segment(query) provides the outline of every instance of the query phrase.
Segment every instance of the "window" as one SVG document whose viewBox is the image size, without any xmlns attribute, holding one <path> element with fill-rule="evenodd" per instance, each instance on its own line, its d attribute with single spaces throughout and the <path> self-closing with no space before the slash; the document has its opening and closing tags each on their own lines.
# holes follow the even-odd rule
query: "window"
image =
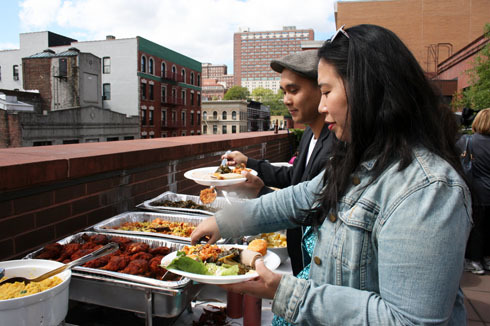
<svg viewBox="0 0 490 326">
<path fill-rule="evenodd" d="M 172 112 L 172 124 L 175 125 L 176 119 L 176 112 Z"/>
<path fill-rule="evenodd" d="M 153 74 L 154 72 L 154 62 L 153 58 L 150 58 L 149 61 L 149 65 L 148 70 L 149 74 Z"/>
<path fill-rule="evenodd" d="M 171 102 L 175 104 L 177 104 L 176 101 L 177 100 L 176 97 L 176 89 L 172 88 L 172 97 Z"/>
<path fill-rule="evenodd" d="M 19 81 L 19 72 L 18 67 L 19 69 L 18 65 L 13 65 L 13 80 L 17 81 L 18 79 Z"/>
<path fill-rule="evenodd" d="M 233 110 L 232 115 L 232 120 L 236 120 L 236 115 L 237 115 L 235 110 L 234 112 Z"/>
<path fill-rule="evenodd" d="M 217 125 L 213 125 L 213 134 L 217 134 Z"/>
<path fill-rule="evenodd" d="M 193 85 L 194 85 L 194 72 L 191 72 L 190 77 L 190 84 Z"/>
<path fill-rule="evenodd" d="M 103 100 L 110 100 L 111 98 L 111 84 L 109 83 L 104 83 L 103 86 Z"/>
<path fill-rule="evenodd" d="M 197 112 L 197 125 L 200 125 L 201 123 L 201 113 L 199 112 Z"/>
<path fill-rule="evenodd" d="M 110 74 L 111 70 L 111 61 L 110 57 L 104 57 L 103 60 L 103 73 L 106 74 Z"/>
<path fill-rule="evenodd" d="M 34 141 L 33 144 L 33 146 L 43 146 L 52 145 L 52 141 Z"/>
<path fill-rule="evenodd" d="M 124 136 L 124 140 L 134 140 L 134 136 Z"/>
<path fill-rule="evenodd" d="M 63 77 L 67 77 L 67 68 L 68 70 L 67 63 L 67 59 L 65 58 L 60 58 L 58 62 L 59 62 L 58 71 L 58 76 Z"/>
<path fill-rule="evenodd" d="M 184 126 L 185 128 L 186 124 L 186 113 L 184 110 L 182 113 L 181 111 L 181 116 L 182 126 Z"/>
<path fill-rule="evenodd" d="M 146 83 L 143 83 L 142 81 L 141 86 L 141 96 L 142 100 L 146 100 Z"/>
<path fill-rule="evenodd" d="M 161 65 L 161 75 L 162 77 L 166 77 L 166 66 L 165 62 L 162 62 Z"/>
<path fill-rule="evenodd" d="M 161 89 L 161 103 L 166 103 L 166 86 L 162 86 Z"/>
<path fill-rule="evenodd" d="M 107 140 L 108 142 L 113 141 L 118 141 L 119 139 L 119 137 L 107 137 Z"/>
<path fill-rule="evenodd" d="M 207 134 L 207 125 L 203 125 L 203 134 Z"/>
<path fill-rule="evenodd" d="M 167 112 L 166 110 L 162 110 L 161 119 L 161 125 L 163 126 L 167 126 L 167 120 L 166 115 L 167 117 Z"/>
<path fill-rule="evenodd" d="M 181 93 L 181 103 L 184 105 L 186 105 L 186 94 L 185 90 L 182 90 Z"/>
<path fill-rule="evenodd" d="M 186 73 L 185 69 L 183 69 L 181 70 L 181 74 L 182 82 L 185 83 L 186 81 Z"/>
<path fill-rule="evenodd" d="M 177 77 L 176 74 L 176 67 L 174 66 L 172 66 L 172 76 L 171 76 L 174 81 Z"/>
<path fill-rule="evenodd" d="M 197 86 L 200 86 L 200 74 L 197 74 Z"/>
<path fill-rule="evenodd" d="M 214 111 L 213 114 L 213 119 L 216 120 L 218 119 L 218 115 L 217 111 Z"/>
<path fill-rule="evenodd" d="M 182 131 L 181 136 L 186 136 L 186 131 Z"/>
<path fill-rule="evenodd" d="M 228 126 L 224 125 L 222 127 L 222 134 L 226 134 L 227 132 L 227 127 Z"/>
<path fill-rule="evenodd" d="M 149 86 L 149 100 L 154 100 L 154 86 L 155 85 L 151 84 Z"/>
<path fill-rule="evenodd" d="M 141 72 L 146 72 L 146 58 L 147 57 L 143 56 L 141 58 Z"/>
<path fill-rule="evenodd" d="M 228 112 L 224 111 L 222 113 L 222 120 L 227 120 L 227 113 Z"/>
<path fill-rule="evenodd" d="M 233 125 L 232 128 L 232 133 L 236 133 L 236 125 Z"/>
<path fill-rule="evenodd" d="M 194 112 L 191 112 L 190 115 L 190 125 L 193 126 L 194 124 Z"/>
<path fill-rule="evenodd" d="M 203 111 L 203 119 L 204 121 L 207 120 L 207 111 Z"/>
<path fill-rule="evenodd" d="M 65 144 L 74 144 L 79 143 L 79 140 L 77 139 L 70 139 L 66 140 L 63 140 L 62 143 Z"/>
<path fill-rule="evenodd" d="M 154 125 L 154 112 L 153 110 L 149 110 L 149 125 Z"/>
<path fill-rule="evenodd" d="M 197 95 L 197 105 L 199 106 L 201 103 L 201 95 L 199 92 Z"/>
<path fill-rule="evenodd" d="M 146 109 L 142 109 L 141 112 L 141 123 L 142 125 L 146 125 Z"/>
<path fill-rule="evenodd" d="M 191 91 L 190 98 L 191 105 L 194 105 L 194 93 L 192 92 Z"/>
</svg>

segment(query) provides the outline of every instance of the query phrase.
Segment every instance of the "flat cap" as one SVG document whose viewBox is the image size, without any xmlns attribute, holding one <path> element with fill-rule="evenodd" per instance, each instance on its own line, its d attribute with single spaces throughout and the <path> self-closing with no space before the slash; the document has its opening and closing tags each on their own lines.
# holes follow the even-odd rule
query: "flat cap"
<svg viewBox="0 0 490 326">
<path fill-rule="evenodd" d="M 275 71 L 281 73 L 284 69 L 288 69 L 309 79 L 317 80 L 318 70 L 318 50 L 306 50 L 300 52 L 287 55 L 279 59 L 272 60 L 270 64 L 271 68 Z"/>
</svg>

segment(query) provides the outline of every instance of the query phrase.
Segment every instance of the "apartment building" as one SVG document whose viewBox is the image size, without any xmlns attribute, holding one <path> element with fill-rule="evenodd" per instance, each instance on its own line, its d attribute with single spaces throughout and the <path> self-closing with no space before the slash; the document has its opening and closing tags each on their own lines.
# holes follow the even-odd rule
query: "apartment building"
<svg viewBox="0 0 490 326">
<path fill-rule="evenodd" d="M 227 65 L 214 65 L 210 63 L 202 63 L 202 80 L 207 79 L 216 80 L 219 84 L 223 85 L 224 89 L 226 90 L 230 88 L 235 85 L 234 82 L 234 75 L 227 74 Z M 205 94 L 202 95 L 205 96 Z M 203 92 L 204 94 L 204 89 Z"/>
<path fill-rule="evenodd" d="M 12 69 L 12 75 L 4 73 L 0 81 L 0 89 L 12 89 L 25 90 L 22 81 L 22 58 L 50 49 L 58 53 L 74 47 L 82 52 L 91 53 L 101 59 L 102 83 L 102 107 L 129 116 L 139 116 L 141 123 L 141 138 L 148 138 L 200 134 L 201 96 L 201 63 L 193 59 L 139 36 L 133 38 L 117 39 L 113 36 L 107 36 L 105 40 L 87 41 L 81 42 L 50 32 L 20 33 L 20 49 L 0 51 L 0 73 Z"/>
<path fill-rule="evenodd" d="M 270 60 L 282 57 L 288 54 L 301 51 L 301 42 L 310 40 L 314 40 L 314 31 L 311 29 L 298 29 L 294 26 L 285 26 L 282 30 L 270 31 L 250 31 L 247 27 L 234 34 L 234 73 L 235 85 L 247 87 L 251 93 L 255 88 L 261 87 L 277 91 L 279 87 L 280 76 L 270 68 Z"/>
</svg>

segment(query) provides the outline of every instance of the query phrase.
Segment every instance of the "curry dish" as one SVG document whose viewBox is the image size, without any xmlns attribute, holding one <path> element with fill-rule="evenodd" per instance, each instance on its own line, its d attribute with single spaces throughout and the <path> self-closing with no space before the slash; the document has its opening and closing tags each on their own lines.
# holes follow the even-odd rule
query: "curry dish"
<svg viewBox="0 0 490 326">
<path fill-rule="evenodd" d="M 31 282 L 25 286 L 24 282 L 7 283 L 0 286 L 0 300 L 5 300 L 17 298 L 35 294 L 49 289 L 61 283 L 62 279 L 56 276 L 49 278 L 44 280 L 40 282 Z M 1 278 L 2 281 L 7 278 Z"/>
</svg>

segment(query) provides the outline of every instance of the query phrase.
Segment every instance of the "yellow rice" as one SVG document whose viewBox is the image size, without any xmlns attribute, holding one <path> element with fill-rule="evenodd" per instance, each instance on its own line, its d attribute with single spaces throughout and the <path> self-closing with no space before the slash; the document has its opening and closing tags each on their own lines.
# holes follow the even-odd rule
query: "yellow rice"
<svg viewBox="0 0 490 326">
<path fill-rule="evenodd" d="M 59 277 L 55 276 L 39 282 L 32 282 L 26 285 L 22 282 L 8 283 L 0 286 L 0 300 L 6 300 L 30 295 L 38 293 L 51 288 L 61 283 L 63 281 Z"/>
</svg>

